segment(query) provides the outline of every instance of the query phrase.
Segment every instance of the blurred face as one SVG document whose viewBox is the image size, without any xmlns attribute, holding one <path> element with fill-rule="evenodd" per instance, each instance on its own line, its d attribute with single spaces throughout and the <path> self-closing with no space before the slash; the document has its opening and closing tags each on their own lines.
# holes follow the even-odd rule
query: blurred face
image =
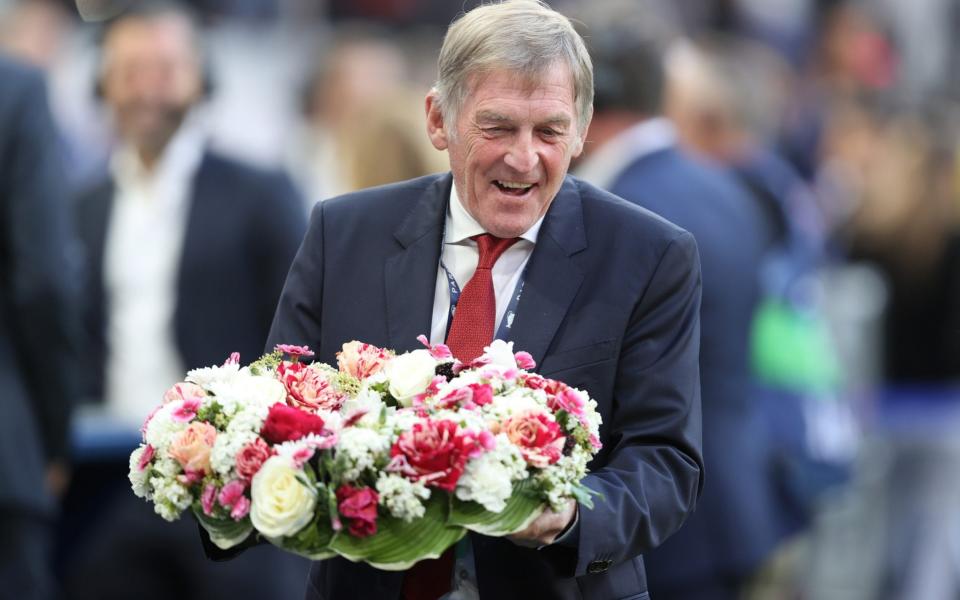
<svg viewBox="0 0 960 600">
<path fill-rule="evenodd" d="M 427 97 L 428 132 L 435 148 L 447 150 L 458 195 L 467 211 L 489 232 L 499 237 L 516 237 L 528 230 L 546 211 L 561 186 L 572 158 L 580 154 L 582 146 L 578 130 L 572 78 L 568 66 L 558 63 L 535 82 L 530 82 L 508 71 L 496 70 L 470 81 L 471 90 L 455 123 L 445 123 L 433 93 Z"/>
<path fill-rule="evenodd" d="M 173 15 L 147 19 L 134 18 L 116 25 L 104 41 L 102 88 L 105 101 L 113 111 L 117 127 L 122 138 L 137 147 L 143 155 L 159 155 L 179 126 L 188 110 L 201 97 L 202 75 L 189 24 L 182 18 Z"/>
</svg>

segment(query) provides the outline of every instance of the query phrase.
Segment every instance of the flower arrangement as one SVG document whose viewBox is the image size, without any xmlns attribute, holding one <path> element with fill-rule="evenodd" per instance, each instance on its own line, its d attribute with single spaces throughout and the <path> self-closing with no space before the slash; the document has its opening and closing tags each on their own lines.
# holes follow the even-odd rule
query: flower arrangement
<svg viewBox="0 0 960 600">
<path fill-rule="evenodd" d="M 190 509 L 218 547 L 227 549 L 255 534 L 284 549 L 317 560 L 337 555 L 389 570 L 405 570 L 420 559 L 436 557 L 470 530 L 497 537 L 522 530 L 548 506 L 558 508 L 570 497 L 592 507 L 591 492 L 580 483 L 590 459 L 599 449 L 597 404 L 582 391 L 531 372 L 535 366 L 529 354 L 513 351 L 512 344 L 495 340 L 478 359 L 466 365 L 454 359 L 446 345 L 431 345 L 421 335 L 425 348 L 401 354 L 356 341 L 345 344 L 337 356 L 337 367 L 303 361 L 314 354 L 306 347 L 279 345 L 274 352 L 243 368 L 236 353 L 221 366 L 194 370 L 170 389 L 142 427 L 143 443 L 131 454 L 129 477 L 135 494 L 152 502 L 157 513 L 171 522 Z"/>
</svg>

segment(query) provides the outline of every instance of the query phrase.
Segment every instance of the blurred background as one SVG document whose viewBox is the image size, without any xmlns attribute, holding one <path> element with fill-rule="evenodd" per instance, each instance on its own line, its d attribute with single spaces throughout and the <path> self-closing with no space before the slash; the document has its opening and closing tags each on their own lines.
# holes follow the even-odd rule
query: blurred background
<svg viewBox="0 0 960 600">
<path fill-rule="evenodd" d="M 709 450 L 722 456 L 736 435 L 745 457 L 707 474 L 706 494 L 744 521 L 707 522 L 677 543 L 697 548 L 684 577 L 704 582 L 702 594 L 651 575 L 654 598 L 847 599 L 960 599 L 960 40 L 960 3 L 950 0 L 554 0 L 551 6 L 575 18 L 596 59 L 597 115 L 582 159 L 572 171 L 616 191 L 614 172 L 628 165 L 627 130 L 652 118 L 687 158 L 722 176 L 751 218 L 720 232 L 720 240 L 757 240 L 748 259 L 724 263 L 709 274 L 718 288 L 750 286 L 742 352 L 750 384 L 733 405 L 705 406 L 704 435 Z M 446 156 L 429 146 L 422 111 L 446 25 L 473 0 L 197 0 L 184 4 L 107 0 L 0 0 L 0 57 L 42 72 L 54 125 L 59 204 L 73 232 L 52 242 L 63 247 L 64 313 L 77 324 L 63 362 L 76 368 L 51 421 L 71 417 L 66 450 L 48 456 L 48 482 L 60 509 L 32 514 L 50 538 L 52 598 L 300 598 L 309 563 L 259 547 L 228 563 L 206 562 L 191 518 L 169 526 L 130 492 L 126 464 L 144 417 L 185 369 L 220 362 L 236 349 L 246 363 L 260 354 L 281 284 L 314 204 L 344 192 L 446 170 Z M 33 511 L 3 499 L 0 509 L 17 516 Z M 62 435 L 41 425 L 39 435 Z"/>
</svg>

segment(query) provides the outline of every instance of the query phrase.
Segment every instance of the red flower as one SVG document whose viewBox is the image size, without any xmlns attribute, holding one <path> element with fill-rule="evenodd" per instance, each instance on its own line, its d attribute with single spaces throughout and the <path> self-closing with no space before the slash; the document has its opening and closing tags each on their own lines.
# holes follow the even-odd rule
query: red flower
<svg viewBox="0 0 960 600">
<path fill-rule="evenodd" d="M 391 450 L 392 468 L 413 479 L 418 479 L 426 485 L 439 488 L 449 492 L 454 490 L 470 455 L 475 450 L 476 442 L 472 436 L 464 436 L 455 422 L 447 420 L 441 421 L 426 420 L 415 424 L 410 430 L 401 434 Z"/>
<path fill-rule="evenodd" d="M 277 369 L 277 376 L 284 385 L 288 393 L 287 402 L 292 406 L 310 409 L 338 410 L 346 397 L 338 391 L 324 373 L 303 363 L 282 362 Z"/>
<path fill-rule="evenodd" d="M 238 453 L 236 457 L 236 469 L 241 478 L 249 482 L 258 471 L 266 460 L 276 452 L 266 444 L 263 439 L 258 438 L 251 443 L 246 444 Z"/>
<path fill-rule="evenodd" d="M 369 487 L 356 488 L 345 483 L 337 489 L 336 494 L 338 505 L 338 511 L 349 521 L 348 532 L 356 537 L 362 538 L 375 534 L 377 530 L 377 506 L 379 498 L 377 493 Z"/>
<path fill-rule="evenodd" d="M 325 423 L 319 416 L 281 403 L 272 405 L 261 430 L 261 435 L 268 443 L 275 444 L 300 439 L 311 433 L 321 434 Z"/>
</svg>

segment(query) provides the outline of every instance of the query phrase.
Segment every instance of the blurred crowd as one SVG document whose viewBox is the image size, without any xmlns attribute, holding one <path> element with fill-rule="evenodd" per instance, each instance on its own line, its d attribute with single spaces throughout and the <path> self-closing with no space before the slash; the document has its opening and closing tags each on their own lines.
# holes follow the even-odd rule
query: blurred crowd
<svg viewBox="0 0 960 600">
<path fill-rule="evenodd" d="M 960 599 L 960 275 L 960 5 L 948 0 L 557 0 L 550 4 L 575 20 L 595 60 L 595 115 L 575 174 L 673 220 L 693 233 L 700 247 L 704 285 L 701 369 L 706 488 L 695 518 L 646 561 L 652 597 L 662 599 Z M 314 204 L 347 192 L 448 169 L 425 135 L 423 100 L 432 83 L 444 28 L 471 0 L 198 0 L 185 4 L 107 0 L 0 0 L 0 372 L 0 381 L 15 391 L 0 398 L 0 419 L 29 440 L 0 444 L 0 567 L 0 597 L 137 598 L 300 598 L 309 563 L 263 546 L 225 564 L 204 561 L 193 521 L 165 524 L 127 489 L 127 460 L 142 420 L 188 368 L 220 363 L 235 350 L 246 363 L 261 354 L 277 298 Z"/>
</svg>

